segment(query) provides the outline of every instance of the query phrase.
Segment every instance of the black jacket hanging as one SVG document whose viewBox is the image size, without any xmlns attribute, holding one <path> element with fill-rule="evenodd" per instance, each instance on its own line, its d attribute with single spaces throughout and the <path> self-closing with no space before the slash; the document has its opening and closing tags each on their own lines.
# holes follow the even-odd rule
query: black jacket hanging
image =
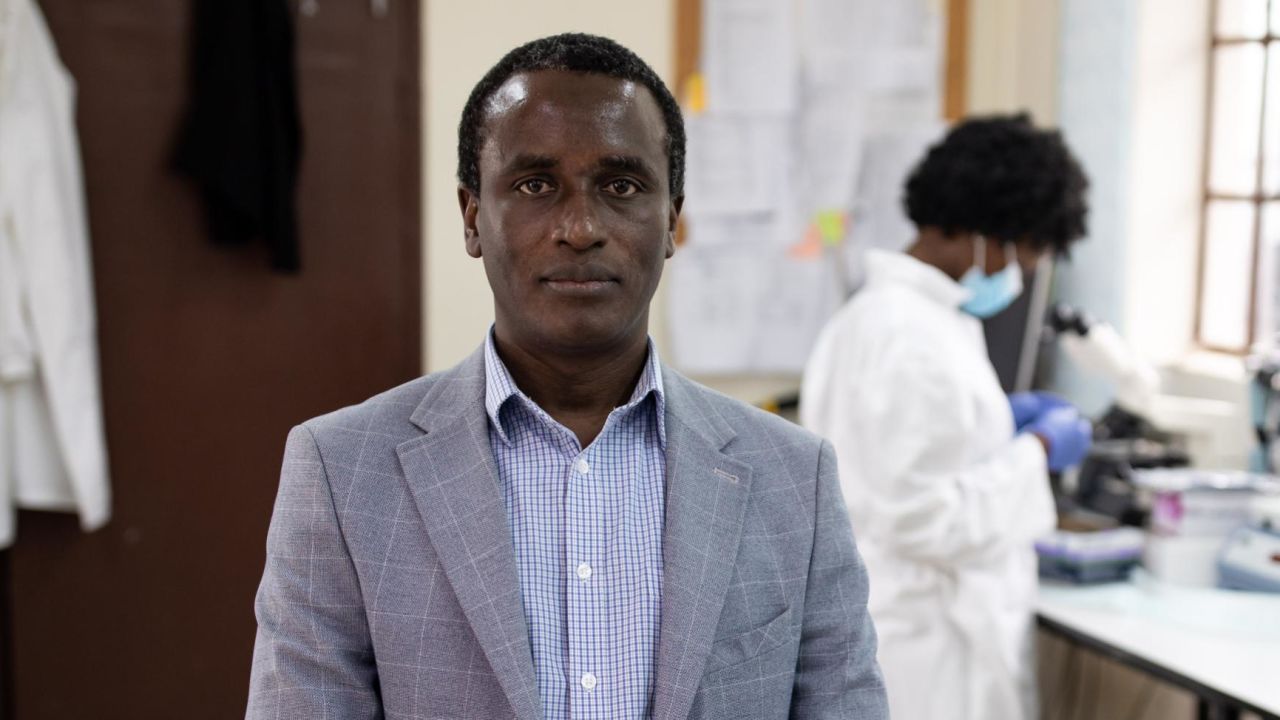
<svg viewBox="0 0 1280 720">
<path fill-rule="evenodd" d="M 194 0 L 190 97 L 175 156 L 176 169 L 196 182 L 203 196 L 211 240 L 218 244 L 241 245 L 260 238 L 269 248 L 272 268 L 284 272 L 296 272 L 300 267 L 295 200 L 301 145 L 301 135 L 296 87 L 292 18 L 287 0 Z"/>
</svg>

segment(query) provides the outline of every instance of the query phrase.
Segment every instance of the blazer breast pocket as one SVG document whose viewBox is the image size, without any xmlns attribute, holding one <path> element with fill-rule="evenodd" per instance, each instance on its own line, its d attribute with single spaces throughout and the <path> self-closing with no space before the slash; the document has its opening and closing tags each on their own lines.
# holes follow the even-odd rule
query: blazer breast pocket
<svg viewBox="0 0 1280 720">
<path fill-rule="evenodd" d="M 713 643 L 704 674 L 689 717 L 693 720 L 767 720 L 788 717 L 799 644 L 799 631 L 792 623 L 793 612 L 789 608 L 761 627 L 742 634 Z"/>
<path fill-rule="evenodd" d="M 762 626 L 738 635 L 716 641 L 712 644 L 704 674 L 704 680 L 710 680 L 715 676 L 755 660 L 794 639 L 798 639 L 798 634 L 792 624 L 793 613 L 791 608 L 787 608 L 774 618 Z"/>
</svg>

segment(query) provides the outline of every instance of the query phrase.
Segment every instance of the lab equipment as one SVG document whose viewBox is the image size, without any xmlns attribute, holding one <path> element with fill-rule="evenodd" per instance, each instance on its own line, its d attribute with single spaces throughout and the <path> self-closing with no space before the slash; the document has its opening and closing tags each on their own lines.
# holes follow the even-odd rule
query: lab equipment
<svg viewBox="0 0 1280 720">
<path fill-rule="evenodd" d="M 1092 317 L 1082 310 L 1065 304 L 1058 304 L 1051 311 L 1049 327 L 1056 335 L 1057 341 L 1074 364 L 1084 371 L 1107 378 L 1115 385 L 1115 406 L 1131 415 L 1139 417 L 1147 415 L 1160 386 L 1159 376 L 1155 369 L 1130 350 L 1124 341 L 1111 325 Z"/>
<path fill-rule="evenodd" d="M 1252 502 L 1261 497 L 1280 492 L 1280 480 L 1273 476 L 1243 472 L 1216 472 L 1188 469 L 1157 469 L 1134 472 L 1134 480 L 1150 510 L 1144 565 L 1156 577 L 1174 583 L 1212 588 L 1218 582 L 1219 557 L 1228 539 L 1237 529 L 1250 524 Z"/>
<path fill-rule="evenodd" d="M 1135 483 L 1152 494 L 1149 530 L 1163 536 L 1188 536 L 1225 535 L 1236 528 L 1251 521 L 1251 505 L 1257 497 L 1280 492 L 1280 478 L 1264 474 L 1236 471 L 1212 471 L 1192 469 L 1158 469 L 1134 472 Z"/>
<path fill-rule="evenodd" d="M 1222 588 L 1262 592 L 1280 593 L 1280 496 L 1258 497 L 1250 505 L 1250 525 L 1238 528 L 1229 536 L 1218 559 L 1219 583 Z"/>
<path fill-rule="evenodd" d="M 1268 531 L 1252 527 L 1241 527 L 1230 535 L 1218 560 L 1219 584 L 1222 588 L 1262 592 L 1280 593 L 1280 532 Z"/>
<path fill-rule="evenodd" d="M 1143 567 L 1154 577 L 1165 582 L 1188 587 L 1211 588 L 1217 584 L 1217 559 L 1225 541 L 1222 536 L 1211 536 L 1167 537 L 1149 534 L 1143 556 Z"/>
<path fill-rule="evenodd" d="M 1156 408 L 1167 404 L 1168 397 L 1159 395 L 1159 376 L 1151 366 L 1130 350 L 1113 327 L 1066 303 L 1052 307 L 1045 334 L 1059 343 L 1072 362 L 1085 371 L 1109 380 L 1115 387 L 1115 401 L 1094 424 L 1094 443 L 1069 489 L 1058 488 L 1059 504 L 1065 512 L 1079 507 L 1117 519 L 1124 524 L 1140 527 L 1145 523 L 1147 509 L 1139 503 L 1133 481 L 1133 473 L 1138 470 L 1185 467 L 1191 462 L 1183 437 L 1153 424 L 1147 417 Z"/>
<path fill-rule="evenodd" d="M 1253 376 L 1250 388 L 1251 423 L 1256 433 L 1258 444 L 1251 457 L 1251 469 L 1260 472 L 1275 472 L 1280 466 L 1280 424 L 1280 351 L 1266 355 L 1260 354 L 1250 358 L 1248 364 Z"/>
<path fill-rule="evenodd" d="M 1058 530 L 1035 542 L 1041 576 L 1082 584 L 1114 581 L 1126 578 L 1131 570 L 1141 562 L 1144 546 L 1144 536 L 1140 530 L 1128 526 L 1089 532 Z"/>
</svg>

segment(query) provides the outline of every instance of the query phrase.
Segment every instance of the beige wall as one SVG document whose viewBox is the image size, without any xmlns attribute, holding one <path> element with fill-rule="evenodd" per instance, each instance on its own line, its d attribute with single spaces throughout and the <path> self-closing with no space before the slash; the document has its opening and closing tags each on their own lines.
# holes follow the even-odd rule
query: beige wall
<svg viewBox="0 0 1280 720">
<path fill-rule="evenodd" d="M 1038 125 L 1053 125 L 1057 116 L 1059 11 L 1061 0 L 971 0 L 970 9 L 966 105 L 968 114 L 1029 110 Z"/>
<path fill-rule="evenodd" d="M 480 261 L 466 256 L 456 198 L 456 128 L 465 100 L 474 84 L 505 52 L 526 41 L 561 32 L 580 31 L 608 35 L 632 49 L 652 65 L 669 84 L 673 79 L 674 42 L 673 7 L 671 2 L 605 3 L 588 0 L 545 0 L 536 4 L 493 0 L 427 0 L 423 14 L 424 68 L 423 76 L 424 184 L 424 357 L 427 371 L 443 370 L 459 361 L 480 343 L 492 319 L 491 298 Z M 656 332 L 662 332 L 660 313 L 655 311 Z"/>
</svg>

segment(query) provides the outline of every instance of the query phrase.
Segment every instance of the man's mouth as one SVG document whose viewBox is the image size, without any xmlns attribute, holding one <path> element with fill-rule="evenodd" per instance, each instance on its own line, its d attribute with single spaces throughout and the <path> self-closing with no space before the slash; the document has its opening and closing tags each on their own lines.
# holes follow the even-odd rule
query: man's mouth
<svg viewBox="0 0 1280 720">
<path fill-rule="evenodd" d="M 553 269 L 542 278 L 542 283 L 552 290 L 563 294 L 586 296 L 607 292 L 618 285 L 618 278 L 606 269 L 598 266 L 588 265 L 579 266 L 578 265 Z"/>
</svg>

